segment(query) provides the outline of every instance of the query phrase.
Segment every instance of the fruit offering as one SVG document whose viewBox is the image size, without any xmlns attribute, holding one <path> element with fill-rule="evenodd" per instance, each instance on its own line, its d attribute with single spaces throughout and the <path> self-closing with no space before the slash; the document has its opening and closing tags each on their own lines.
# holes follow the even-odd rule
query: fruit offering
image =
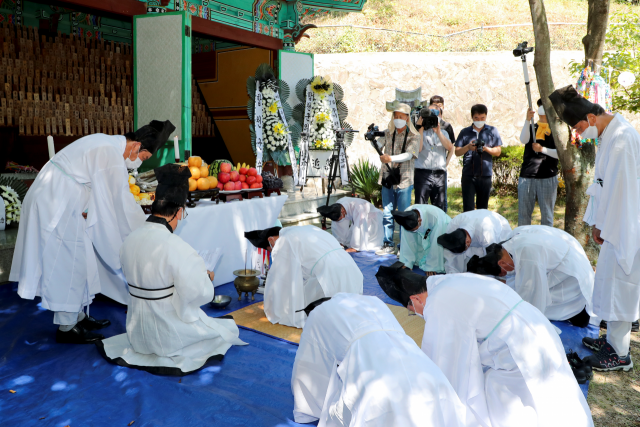
<svg viewBox="0 0 640 427">
<path fill-rule="evenodd" d="M 217 160 L 213 162 L 212 162 L 210 166 L 209 167 L 209 175 L 212 176 L 216 176 L 217 178 L 218 173 L 221 172 L 220 168 L 222 164 L 228 164 L 232 166 L 233 166 L 230 161 L 226 160 Z"/>
<path fill-rule="evenodd" d="M 215 161 L 210 169 L 216 164 L 218 169 L 217 178 L 218 183 L 217 185 L 221 190 L 230 191 L 245 189 L 258 189 L 262 188 L 262 176 L 258 175 L 257 170 L 244 163 L 242 164 L 238 163 L 234 169 L 231 163 L 226 161 Z"/>
<path fill-rule="evenodd" d="M 271 189 L 275 188 L 276 189 L 283 188 L 283 183 L 281 179 L 276 177 L 270 172 L 264 171 L 261 176 L 255 177 L 260 180 L 261 184 L 267 189 Z"/>
<path fill-rule="evenodd" d="M 188 165 L 191 169 L 191 167 L 195 167 L 200 168 L 203 164 L 201 157 L 197 156 L 193 156 L 188 158 Z"/>
</svg>

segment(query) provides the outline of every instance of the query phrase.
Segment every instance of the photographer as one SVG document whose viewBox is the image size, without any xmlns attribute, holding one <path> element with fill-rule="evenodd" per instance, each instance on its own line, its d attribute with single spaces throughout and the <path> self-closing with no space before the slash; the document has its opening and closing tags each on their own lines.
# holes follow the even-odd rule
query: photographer
<svg viewBox="0 0 640 427">
<path fill-rule="evenodd" d="M 428 109 L 422 109 L 417 124 L 418 129 L 423 128 L 422 136 L 423 142 L 421 151 L 415 163 L 414 185 L 415 189 L 415 203 L 427 205 L 430 199 L 432 205 L 437 207 L 446 212 L 446 186 L 447 156 L 453 149 L 453 145 L 446 132 L 441 129 L 440 111 L 436 105 L 430 105 Z M 438 125 L 433 127 L 434 120 Z"/>
<path fill-rule="evenodd" d="M 387 130 L 384 131 L 385 136 L 377 141 L 378 148 L 384 153 L 380 156 L 380 160 L 383 164 L 380 175 L 380 179 L 383 209 L 384 247 L 375 253 L 381 255 L 393 254 L 395 250 L 394 239 L 394 219 L 392 214 L 394 210 L 403 211 L 411 205 L 411 194 L 413 189 L 414 167 L 414 162 L 422 148 L 422 144 L 419 133 L 414 127 L 410 119 L 411 108 L 407 104 L 397 103 L 392 113 L 392 117 Z"/>
<path fill-rule="evenodd" d="M 554 208 L 557 196 L 558 180 L 558 156 L 554 140 L 549 127 L 541 100 L 537 100 L 539 120 L 534 129 L 535 134 L 532 138 L 530 122 L 533 118 L 535 113 L 529 108 L 525 123 L 520 136 L 520 141 L 525 144 L 525 148 L 518 186 L 518 226 L 530 225 L 535 202 L 537 198 L 541 213 L 541 224 L 553 227 L 554 217 Z"/>
<path fill-rule="evenodd" d="M 459 157 L 464 155 L 462 177 L 461 182 L 464 212 L 476 209 L 487 209 L 491 187 L 492 167 L 492 157 L 500 156 L 502 143 L 498 130 L 492 126 L 486 125 L 487 107 L 481 104 L 476 104 L 471 108 L 472 126 L 463 129 L 458 136 L 455 145 L 455 154 Z"/>
<path fill-rule="evenodd" d="M 441 126 L 442 130 L 447 133 L 452 144 L 456 141 L 456 137 L 452 125 L 444 119 L 444 105 L 445 101 L 443 97 L 438 95 L 435 95 L 430 98 L 430 108 L 434 108 L 434 104 L 440 110 Z M 448 171 L 446 171 L 445 176 L 445 206 L 444 211 L 447 212 L 448 206 L 447 185 L 448 187 Z M 447 168 L 455 150 L 454 151 L 454 146 L 448 153 L 446 162 Z"/>
</svg>

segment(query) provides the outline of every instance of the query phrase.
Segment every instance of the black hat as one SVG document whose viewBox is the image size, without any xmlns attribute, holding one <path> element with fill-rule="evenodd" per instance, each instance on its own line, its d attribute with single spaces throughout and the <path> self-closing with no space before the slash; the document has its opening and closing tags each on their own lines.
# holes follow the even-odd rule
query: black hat
<svg viewBox="0 0 640 427">
<path fill-rule="evenodd" d="M 323 303 L 331 299 L 331 297 L 326 297 L 315 301 L 311 303 L 305 308 L 301 310 L 297 310 L 296 312 L 304 311 L 308 317 L 310 315 L 311 311 Z"/>
<path fill-rule="evenodd" d="M 249 240 L 256 248 L 260 248 L 266 250 L 270 250 L 270 245 L 268 241 L 269 237 L 279 236 L 279 233 L 282 227 L 273 227 L 267 229 L 250 231 L 244 233 L 245 238 Z"/>
<path fill-rule="evenodd" d="M 189 188 L 189 184 L 188 180 L 191 176 L 191 172 L 187 166 L 182 166 L 174 164 L 167 164 L 154 170 L 155 176 L 158 182 L 155 199 L 157 201 L 162 200 L 172 202 L 179 206 L 185 206 L 187 200 L 187 196 Z"/>
<path fill-rule="evenodd" d="M 154 120 L 148 124 L 138 129 L 133 135 L 129 135 L 128 138 L 141 143 L 141 150 L 148 150 L 152 155 L 155 154 L 160 147 L 169 140 L 171 133 L 177 128 L 168 120 L 163 122 Z"/>
<path fill-rule="evenodd" d="M 579 122 L 586 119 L 587 114 L 593 114 L 595 109 L 596 105 L 592 103 L 580 95 L 572 85 L 569 85 L 553 92 L 549 97 L 549 99 L 553 105 L 560 119 L 570 126 L 573 127 Z"/>
<path fill-rule="evenodd" d="M 406 211 L 392 213 L 396 222 L 408 231 L 411 231 L 418 227 L 419 215 L 418 211 L 414 210 Z"/>
<path fill-rule="evenodd" d="M 466 238 L 467 232 L 463 229 L 460 228 L 450 233 L 445 233 L 438 237 L 437 242 L 440 245 L 454 253 L 463 253 L 466 249 Z"/>
<path fill-rule="evenodd" d="M 321 214 L 323 217 L 327 217 L 333 221 L 339 221 L 340 217 L 342 213 L 342 205 L 338 203 L 328 206 L 321 206 L 317 208 L 317 212 Z"/>
<path fill-rule="evenodd" d="M 389 297 L 398 302 L 406 308 L 410 300 L 410 296 L 418 294 L 426 288 L 426 277 L 416 273 L 409 269 L 403 269 L 403 263 L 397 262 L 390 267 L 381 266 L 376 274 L 376 277 L 381 288 Z"/>
<path fill-rule="evenodd" d="M 470 259 L 467 265 L 467 271 L 475 274 L 499 276 L 502 270 L 498 263 L 502 257 L 502 250 L 503 248 L 501 244 L 493 244 L 488 246 L 486 250 L 487 254 L 483 257 L 479 257 L 475 255 Z"/>
</svg>

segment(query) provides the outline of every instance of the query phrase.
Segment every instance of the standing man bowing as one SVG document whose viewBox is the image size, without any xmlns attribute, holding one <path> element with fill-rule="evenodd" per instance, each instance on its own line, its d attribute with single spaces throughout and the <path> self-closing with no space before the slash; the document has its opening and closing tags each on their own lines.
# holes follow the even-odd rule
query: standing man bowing
<svg viewBox="0 0 640 427">
<path fill-rule="evenodd" d="M 169 122 L 153 121 L 135 132 L 122 136 L 95 134 L 81 138 L 57 153 L 42 169 L 25 197 L 22 218 L 12 264 L 10 280 L 19 282 L 18 293 L 22 298 L 31 299 L 41 296 L 42 307 L 55 312 L 53 322 L 59 326 L 56 337 L 59 343 L 91 343 L 104 337 L 90 331 L 108 326 L 110 321 L 98 321 L 82 312 L 84 307 L 88 307 L 96 294 L 101 293 L 123 304 L 128 304 L 129 297 L 118 254 L 124 239 L 145 222 L 145 215 L 129 191 L 127 169 L 137 169 L 143 161 L 151 157 L 169 138 L 175 127 Z"/>
<path fill-rule="evenodd" d="M 388 167 L 383 167 L 379 182 L 382 186 L 384 242 L 384 247 L 375 253 L 378 255 L 393 254 L 395 250 L 394 237 L 394 219 L 392 214 L 393 210 L 404 211 L 411 203 L 411 197 L 414 181 L 414 162 L 418 157 L 422 145 L 420 135 L 411 122 L 410 117 L 411 109 L 408 104 L 394 103 L 394 107 L 391 120 L 383 138 L 378 140 L 378 145 L 384 153 L 379 160 L 384 164 L 390 164 L 391 174 Z"/>
<path fill-rule="evenodd" d="M 463 211 L 467 212 L 476 209 L 488 209 L 488 204 L 492 182 L 492 157 L 500 156 L 502 143 L 497 128 L 486 124 L 486 120 L 488 111 L 486 105 L 478 104 L 471 107 L 472 126 L 463 129 L 458 136 L 455 145 L 455 153 L 457 157 L 464 156 L 461 184 L 463 199 Z"/>
<path fill-rule="evenodd" d="M 587 191 L 590 198 L 584 218 L 585 222 L 593 227 L 592 233 L 594 241 L 602 246 L 598 259 L 593 294 L 593 309 L 596 315 L 607 321 L 607 336 L 599 339 L 583 339 L 583 344 L 598 352 L 586 359 L 596 371 L 622 370 L 628 371 L 633 365 L 630 354 L 630 337 L 632 322 L 640 318 L 640 136 L 630 123 L 619 114 L 607 114 L 601 106 L 592 103 L 580 96 L 571 85 L 557 90 L 549 97 L 561 119 L 579 133 L 583 138 L 599 140 L 599 147 L 596 157 L 594 181 Z"/>
</svg>

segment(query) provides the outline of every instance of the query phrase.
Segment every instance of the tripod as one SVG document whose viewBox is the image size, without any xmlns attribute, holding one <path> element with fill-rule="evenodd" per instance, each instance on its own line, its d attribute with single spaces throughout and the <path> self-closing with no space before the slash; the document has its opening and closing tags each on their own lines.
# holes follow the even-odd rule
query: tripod
<svg viewBox="0 0 640 427">
<path fill-rule="evenodd" d="M 514 56 L 520 56 L 522 61 L 525 83 L 527 93 L 529 109 L 533 110 L 531 93 L 530 88 L 530 82 L 527 63 L 526 58 L 526 54 L 531 52 L 535 49 L 532 47 L 527 47 L 527 42 L 521 42 L 516 48 L 513 52 Z M 535 142 L 535 135 L 534 128 L 533 119 L 529 121 L 530 125 L 530 132 L 532 140 Z"/>
<path fill-rule="evenodd" d="M 330 160 L 329 165 L 329 172 L 327 188 L 327 193 L 326 206 L 329 205 L 331 195 L 335 188 L 334 180 L 340 176 L 340 151 L 344 149 L 345 151 L 345 160 L 346 164 L 348 181 L 350 181 L 350 171 L 348 161 L 346 154 L 346 148 L 344 145 L 344 137 L 346 132 L 356 133 L 359 130 L 345 129 L 334 129 L 336 136 L 336 140 Z M 322 217 L 321 223 L 323 230 L 326 230 L 326 217 Z"/>
</svg>

